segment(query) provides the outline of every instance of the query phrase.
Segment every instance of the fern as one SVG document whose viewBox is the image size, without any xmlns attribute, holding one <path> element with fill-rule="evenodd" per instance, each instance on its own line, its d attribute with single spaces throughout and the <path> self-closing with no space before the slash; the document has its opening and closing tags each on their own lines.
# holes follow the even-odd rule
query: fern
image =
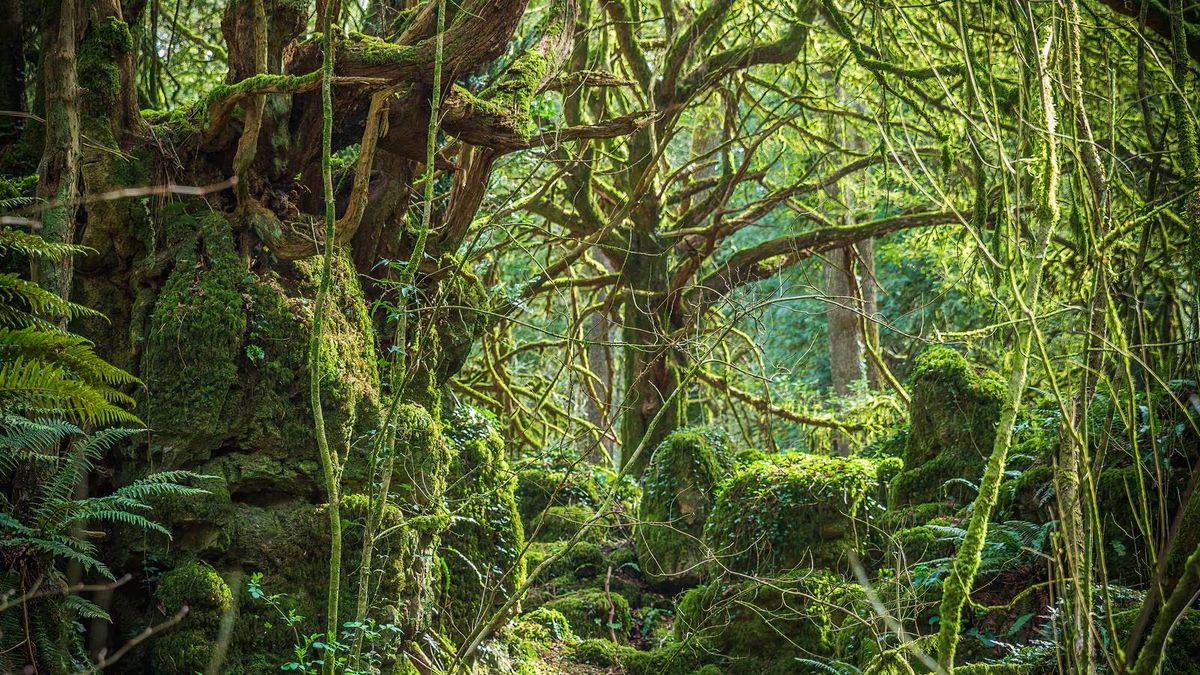
<svg viewBox="0 0 1200 675">
<path fill-rule="evenodd" d="M 14 253 L 53 261 L 60 260 L 68 256 L 85 252 L 87 247 L 57 242 L 48 242 L 40 236 L 11 228 L 0 228 L 0 254 L 9 254 Z M 34 201 L 29 198 L 14 198 L 16 199 L 0 200 L 0 209 L 6 210 L 26 205 Z"/>
</svg>

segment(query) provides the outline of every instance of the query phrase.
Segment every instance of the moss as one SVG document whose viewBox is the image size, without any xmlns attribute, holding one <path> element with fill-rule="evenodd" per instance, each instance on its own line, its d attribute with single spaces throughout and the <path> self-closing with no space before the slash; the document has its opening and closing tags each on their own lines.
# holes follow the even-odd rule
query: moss
<svg viewBox="0 0 1200 675">
<path fill-rule="evenodd" d="M 909 381 L 911 398 L 909 431 L 903 455 L 905 469 L 892 481 L 890 505 L 895 508 L 916 504 L 941 501 L 946 493 L 960 501 L 967 501 L 974 495 L 964 486 L 946 485 L 954 479 L 964 479 L 972 483 L 978 482 L 993 442 L 1001 405 L 1005 395 L 1005 383 L 997 374 L 971 363 L 953 349 L 938 346 L 928 349 L 916 359 Z"/>
<path fill-rule="evenodd" d="M 163 574 L 158 581 L 155 596 L 166 612 L 173 614 L 185 605 L 189 606 L 188 625 L 214 627 L 219 621 L 221 616 L 232 608 L 232 594 L 227 584 L 216 570 L 206 563 L 195 562 L 185 564 Z"/>
<path fill-rule="evenodd" d="M 406 65 L 413 62 L 418 57 L 419 51 L 412 46 L 398 45 L 374 36 L 360 33 L 352 32 L 341 46 L 348 59 L 361 64 L 371 66 L 393 66 Z"/>
<path fill-rule="evenodd" d="M 544 608 L 560 612 L 567 620 L 575 634 L 582 638 L 607 637 L 611 628 L 620 641 L 626 640 L 633 624 L 628 602 L 624 597 L 615 593 L 607 594 L 601 590 L 580 590 L 558 597 L 544 604 Z"/>
<path fill-rule="evenodd" d="M 566 576 L 576 579 L 589 579 L 603 572 L 606 564 L 606 557 L 599 545 L 591 542 L 581 541 L 550 565 L 543 574 L 543 578 L 552 578 Z M 530 545 L 526 556 L 527 566 L 531 570 L 551 556 L 561 553 L 566 547 L 566 542 L 557 541 L 548 543 L 536 542 Z"/>
<path fill-rule="evenodd" d="M 142 373 L 151 396 L 145 419 L 152 427 L 167 433 L 177 429 L 189 429 L 209 437 L 206 445 L 216 444 L 228 431 L 228 421 L 223 418 L 222 412 L 230 392 L 238 378 L 238 353 L 247 324 L 241 287 L 246 271 L 235 251 L 229 224 L 218 215 L 212 214 L 199 217 L 181 216 L 176 223 L 178 227 L 193 229 L 194 245 L 183 248 L 161 291 L 151 320 L 152 328 L 143 360 Z"/>
<path fill-rule="evenodd" d="M 826 571 L 785 575 L 766 583 L 754 580 L 730 582 L 721 579 L 688 591 L 679 602 L 674 631 L 676 641 L 699 640 L 720 654 L 735 657 L 752 657 L 768 655 L 774 660 L 794 656 L 836 656 L 834 630 L 863 604 L 862 590 L 855 584 L 846 583 Z"/>
<path fill-rule="evenodd" d="M 542 468 L 528 468 L 518 472 L 517 498 L 521 517 L 527 532 L 531 532 L 534 521 L 547 507 L 554 506 L 580 505 L 594 508 L 601 503 L 599 490 L 595 482 L 587 475 L 578 470 L 573 472 L 563 472 Z"/>
<path fill-rule="evenodd" d="M 1053 493 L 1053 470 L 1049 465 L 1039 464 L 1020 472 L 1017 476 L 1002 483 L 997 508 L 1010 519 L 1040 522 L 1046 520 L 1050 515 L 1047 506 Z"/>
<path fill-rule="evenodd" d="M 212 657 L 214 635 L 194 629 L 183 629 L 171 632 L 156 639 L 153 644 L 152 661 L 155 673 L 186 675 L 205 672 Z"/>
<path fill-rule="evenodd" d="M 579 532 L 583 525 L 592 519 L 596 513 L 590 508 L 579 505 L 570 506 L 551 506 L 533 522 L 531 537 L 538 541 L 566 541 Z M 600 544 L 606 539 L 607 531 L 612 525 L 611 520 L 601 519 L 586 531 L 582 540 Z"/>
<path fill-rule="evenodd" d="M 165 573 L 158 580 L 154 596 L 156 601 L 167 615 L 173 615 L 187 605 L 188 611 L 179 628 L 153 643 L 151 656 L 157 673 L 192 673 L 206 670 L 222 618 L 228 612 L 233 611 L 232 593 L 223 578 L 209 565 L 199 562 L 189 562 Z"/>
<path fill-rule="evenodd" d="M 721 492 L 705 527 L 705 541 L 723 565 L 736 571 L 750 573 L 774 570 L 787 570 L 800 566 L 834 567 L 844 562 L 846 552 L 855 545 L 858 510 L 869 489 L 875 484 L 877 467 L 868 460 L 788 453 L 738 469 Z"/>
<path fill-rule="evenodd" d="M 572 656 L 579 663 L 607 668 L 620 666 L 621 660 L 621 646 L 607 639 L 593 638 L 582 641 L 574 650 Z"/>
<path fill-rule="evenodd" d="M 517 625 L 519 630 L 522 625 L 527 627 L 531 626 L 540 629 L 535 631 L 529 628 L 523 629 L 536 633 L 540 641 L 544 644 L 552 642 L 572 642 L 576 639 L 567 618 L 560 612 L 546 607 L 541 607 L 521 616 Z"/>
<path fill-rule="evenodd" d="M 1139 483 L 1144 481 L 1149 507 L 1152 513 L 1157 507 L 1157 490 L 1154 485 L 1152 476 L 1141 475 L 1137 466 L 1107 468 L 1099 474 L 1096 484 L 1097 512 L 1101 522 L 1108 570 L 1114 577 L 1124 582 L 1142 581 L 1149 573 L 1149 562 L 1139 527 L 1137 514 L 1141 512 L 1139 496 Z"/>
<path fill-rule="evenodd" d="M 440 269 L 450 270 L 450 275 L 439 284 L 440 302 L 443 308 L 436 324 L 440 353 L 436 369 L 435 380 L 437 384 L 444 384 L 463 367 L 473 346 L 493 320 L 490 310 L 493 301 L 491 295 L 476 275 L 460 261 L 447 255 L 440 263 Z"/>
<path fill-rule="evenodd" d="M 954 544 L 943 535 L 927 525 L 922 525 L 899 531 L 896 535 L 900 548 L 904 555 L 904 563 L 911 564 L 938 559 L 946 558 L 952 555 L 954 551 Z"/>
<path fill-rule="evenodd" d="M 117 109 L 121 88 L 121 57 L 134 49 L 134 41 L 127 24 L 112 15 L 92 22 L 89 30 L 80 45 L 77 58 L 77 68 L 80 87 L 87 93 L 81 98 L 84 114 L 98 116 L 110 116 Z"/>
<path fill-rule="evenodd" d="M 609 640 L 599 639 L 589 639 L 579 644 L 572 652 L 572 658 L 579 663 L 605 668 L 619 668 L 629 675 L 689 675 L 712 672 L 716 665 L 702 666 L 700 655 L 682 645 L 671 643 L 659 648 L 647 651 L 640 651 L 631 647 L 614 643 Z"/>
<path fill-rule="evenodd" d="M 731 464 L 724 449 L 714 442 L 713 434 L 690 429 L 673 432 L 657 448 L 642 479 L 643 497 L 639 506 L 635 539 L 639 565 L 649 580 L 656 584 L 693 585 L 699 581 L 705 557 L 702 541 L 704 525 L 713 507 L 716 487 L 729 470 Z"/>
<path fill-rule="evenodd" d="M 491 420 L 474 408 L 458 407 L 445 423 L 453 457 L 449 475 L 448 508 L 456 517 L 441 539 L 441 555 L 446 562 L 449 587 L 442 615 L 444 629 L 456 637 L 470 631 L 471 624 L 482 616 L 490 615 L 494 606 L 503 602 L 526 578 L 526 561 L 519 555 L 525 544 L 523 527 L 517 509 L 514 477 L 506 464 L 504 442 Z"/>
</svg>

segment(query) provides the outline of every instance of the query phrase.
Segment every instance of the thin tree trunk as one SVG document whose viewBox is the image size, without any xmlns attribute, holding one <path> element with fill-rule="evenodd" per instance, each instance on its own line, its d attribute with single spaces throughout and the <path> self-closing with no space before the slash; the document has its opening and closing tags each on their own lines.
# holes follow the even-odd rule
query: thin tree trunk
<svg viewBox="0 0 1200 675">
<path fill-rule="evenodd" d="M 1060 215 L 1056 199 L 1058 174 L 1056 117 L 1048 65 L 1052 36 L 1038 53 L 1037 70 L 1044 125 L 1043 152 L 1038 180 L 1035 190 L 1034 238 L 1032 256 L 1024 275 L 1024 289 L 1018 291 L 1017 269 L 1009 268 L 1009 280 L 1018 301 L 1021 316 L 1004 406 L 997 427 L 992 451 L 985 468 L 966 533 L 953 561 L 950 573 L 944 582 L 937 642 L 938 663 L 948 674 L 953 672 L 963 608 L 971 592 L 985 542 L 990 517 L 996 503 L 1027 378 L 1029 357 L 1035 331 L 1036 313 L 1048 243 Z"/>
<path fill-rule="evenodd" d="M 45 96 L 45 144 L 38 172 L 37 196 L 49 205 L 40 215 L 40 234 L 48 241 L 58 243 L 75 243 L 80 147 L 80 132 L 79 91 L 76 66 L 77 9 L 75 0 L 61 0 L 55 8 L 47 8 L 44 30 L 42 79 Z M 45 262 L 35 257 L 31 259 L 32 275 L 34 282 L 65 299 L 69 298 L 73 271 L 73 258 L 65 255 L 60 262 Z"/>
</svg>

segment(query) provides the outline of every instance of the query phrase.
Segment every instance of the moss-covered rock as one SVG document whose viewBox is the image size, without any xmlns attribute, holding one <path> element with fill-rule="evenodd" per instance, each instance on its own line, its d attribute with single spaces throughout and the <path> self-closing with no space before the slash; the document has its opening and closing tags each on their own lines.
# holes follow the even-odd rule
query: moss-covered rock
<svg viewBox="0 0 1200 675">
<path fill-rule="evenodd" d="M 721 491 L 705 528 L 705 541 L 719 559 L 720 564 L 738 572 L 751 573 L 807 567 L 833 568 L 843 563 L 847 552 L 854 546 L 858 535 L 856 519 L 864 498 L 876 482 L 877 466 L 869 460 L 823 456 L 799 453 L 786 453 L 738 469 Z"/>
<path fill-rule="evenodd" d="M 442 626 L 452 637 L 468 634 L 478 621 L 491 614 L 495 606 L 502 603 L 525 580 L 526 562 L 520 555 L 525 543 L 524 533 L 515 498 L 515 477 L 506 464 L 504 442 L 492 421 L 474 408 L 461 406 L 452 411 L 445 423 L 447 435 L 454 456 L 448 481 L 447 508 L 455 516 L 441 540 L 440 555 L 446 564 L 448 589 L 442 610 Z"/>
<path fill-rule="evenodd" d="M 592 509 L 581 505 L 552 506 L 534 520 L 530 536 L 537 541 L 547 542 L 568 540 L 581 530 L 584 524 L 592 520 L 596 513 Z M 582 540 L 597 543 L 605 541 L 608 531 L 615 525 L 610 518 L 603 518 L 592 525 L 585 531 Z"/>
<path fill-rule="evenodd" d="M 626 640 L 633 624 L 628 601 L 622 596 L 616 593 L 606 593 L 602 590 L 580 590 L 553 599 L 543 605 L 545 609 L 558 611 L 566 618 L 575 634 L 582 638 L 597 638 L 610 637 L 610 629 L 620 641 Z"/>
<path fill-rule="evenodd" d="M 572 651 L 572 659 L 580 663 L 605 668 L 618 668 L 629 675 L 694 675 L 714 673 L 719 675 L 721 671 L 713 664 L 703 665 L 705 655 L 687 646 L 672 642 L 655 649 L 643 651 L 602 639 L 590 639 L 582 642 Z"/>
<path fill-rule="evenodd" d="M 308 333 L 319 274 L 316 261 L 303 261 L 281 267 L 279 273 L 251 273 L 234 246 L 231 223 L 218 213 L 191 214 L 178 205 L 169 206 L 156 239 L 167 279 L 149 311 L 139 374 L 145 383 L 144 418 L 155 430 L 154 443 L 168 466 L 194 466 L 227 449 L 251 450 L 281 461 L 315 459 L 316 449 L 308 400 Z M 379 385 L 372 328 L 354 270 L 343 253 L 335 257 L 332 309 L 327 318 L 322 355 L 322 399 L 330 441 L 337 448 L 346 448 L 353 437 L 374 426 Z"/>
<path fill-rule="evenodd" d="M 791 656 L 817 657 L 839 655 L 836 629 L 862 606 L 862 589 L 825 571 L 786 575 L 766 581 L 748 580 L 734 582 L 719 580 L 688 591 L 679 602 L 675 626 L 676 641 L 698 640 L 721 655 L 736 657 L 768 657 L 772 659 L 785 659 Z"/>
<path fill-rule="evenodd" d="M 527 568 L 531 570 L 535 568 L 545 560 L 555 555 L 561 555 L 544 570 L 542 578 L 545 579 L 566 576 L 576 579 L 587 579 L 592 578 L 604 572 L 607 561 L 605 554 L 599 545 L 592 542 L 582 541 L 574 545 L 569 551 L 565 551 L 567 542 L 563 541 L 536 542 L 529 545 L 526 555 Z"/>
<path fill-rule="evenodd" d="M 643 495 L 639 505 L 635 541 L 639 565 L 648 579 L 657 585 L 680 586 L 694 585 L 700 581 L 705 555 L 702 542 L 704 527 L 715 500 L 716 487 L 730 469 L 732 464 L 720 439 L 714 433 L 698 429 L 674 431 L 657 448 L 642 479 Z"/>
<path fill-rule="evenodd" d="M 167 635 L 172 639 L 156 640 L 152 645 L 152 659 L 156 672 L 187 674 L 207 671 L 216 644 L 222 619 L 233 610 L 233 597 L 229 587 L 219 573 L 209 565 L 201 562 L 189 562 L 165 573 L 158 580 L 154 595 L 157 602 L 168 616 L 173 616 L 186 606 L 188 610 L 177 630 Z"/>
<path fill-rule="evenodd" d="M 526 527 L 526 531 L 530 532 L 535 519 L 539 517 L 545 509 L 551 506 L 584 506 L 594 508 L 600 504 L 601 497 L 598 486 L 582 468 L 571 471 L 558 471 L 546 468 L 526 468 L 518 472 L 517 498 L 521 517 Z"/>
<path fill-rule="evenodd" d="M 943 501 L 947 495 L 959 501 L 968 500 L 971 496 L 964 486 L 946 485 L 955 478 L 974 483 L 978 482 L 992 447 L 1006 384 L 997 374 L 970 362 L 953 349 L 937 346 L 927 350 L 917 358 L 909 378 L 910 404 L 910 425 L 903 452 L 904 468 L 891 483 L 890 507 L 897 508 L 917 504 Z"/>
</svg>

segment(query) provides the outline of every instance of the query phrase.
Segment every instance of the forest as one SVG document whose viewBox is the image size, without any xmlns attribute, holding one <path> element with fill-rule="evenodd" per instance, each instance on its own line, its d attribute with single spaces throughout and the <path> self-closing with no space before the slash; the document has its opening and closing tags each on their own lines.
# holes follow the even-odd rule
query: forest
<svg viewBox="0 0 1200 675">
<path fill-rule="evenodd" d="M 1200 8 L 1196 0 L 107 0 L 0 0 L 0 673 L 527 675 L 884 675 L 1200 675 Z"/>
</svg>

